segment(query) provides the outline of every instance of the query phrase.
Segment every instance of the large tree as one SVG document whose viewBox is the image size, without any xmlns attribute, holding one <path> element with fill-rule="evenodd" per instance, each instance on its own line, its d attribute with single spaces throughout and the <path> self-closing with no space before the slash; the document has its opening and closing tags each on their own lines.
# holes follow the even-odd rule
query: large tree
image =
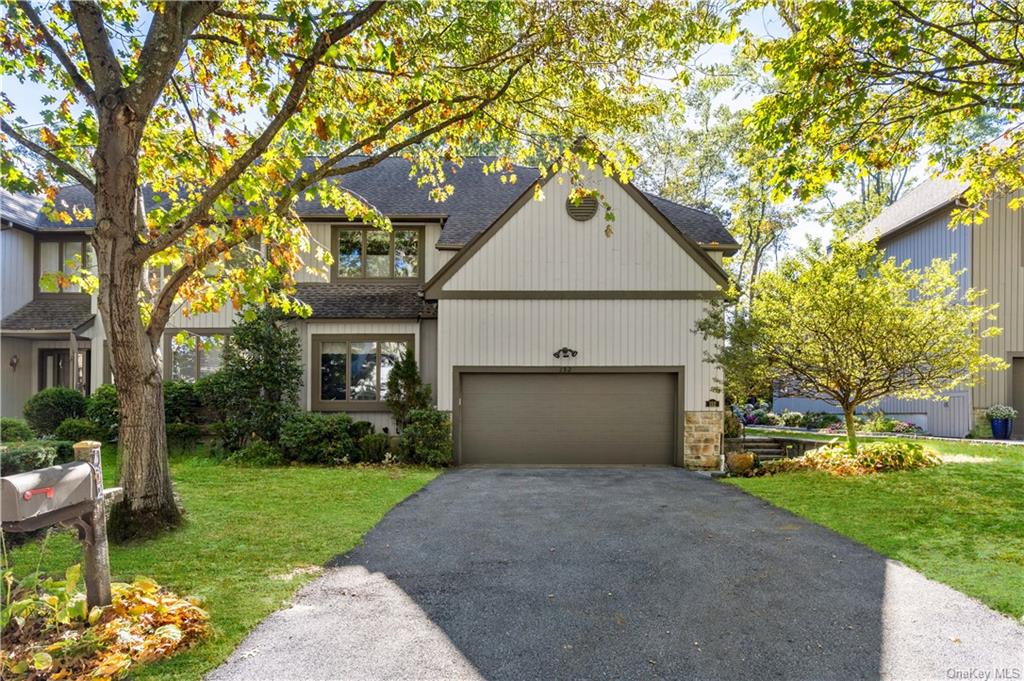
<svg viewBox="0 0 1024 681">
<path fill-rule="evenodd" d="M 714 39 L 717 19 L 701 0 L 686 3 L 630 0 L 461 3 L 310 0 L 299 2 L 71 2 L 9 2 L 0 72 L 8 80 L 30 81 L 42 94 L 42 125 L 29 126 L 6 96 L 0 104 L 3 121 L 2 183 L 10 189 L 53 192 L 55 184 L 73 179 L 94 195 L 92 246 L 96 253 L 98 304 L 108 338 L 120 403 L 120 473 L 126 501 L 116 509 L 124 533 L 149 532 L 180 522 L 168 473 L 161 392 L 160 338 L 174 307 L 185 303 L 192 314 L 252 301 L 302 313 L 288 295 L 311 237 L 291 208 L 305 194 L 385 229 L 388 221 L 339 186 L 337 179 L 399 154 L 411 161 L 414 173 L 441 199 L 451 192 L 446 180 L 468 142 L 515 150 L 488 168 L 514 182 L 510 160 L 529 157 L 551 169 L 576 171 L 583 161 L 603 159 L 605 172 L 618 173 L 633 156 L 613 143 L 619 133 L 633 131 L 670 97 L 656 80 L 677 72 L 701 40 Z M 158 207 L 143 211 L 143 189 L 155 192 Z M 66 217 L 69 207 L 50 205 L 55 218 Z M 583 134 L 591 142 L 572 145 Z"/>
<path fill-rule="evenodd" d="M 854 410 L 888 395 L 910 399 L 938 399 L 947 391 L 974 385 L 983 370 L 1005 368 L 1006 362 L 981 352 L 982 339 L 1002 332 L 997 326 L 981 327 L 995 319 L 996 306 L 977 303 L 983 292 L 963 288 L 952 257 L 948 260 L 937 259 L 923 269 L 914 269 L 909 261 L 900 263 L 878 251 L 874 242 L 836 241 L 829 251 L 816 245 L 785 261 L 777 272 L 766 272 L 757 279 L 759 294 L 752 307 L 752 317 L 758 331 L 754 349 L 782 394 L 818 398 L 833 402 L 844 412 L 850 450 L 856 450 Z"/>
<path fill-rule="evenodd" d="M 937 170 L 968 183 L 967 208 L 957 211 L 956 220 L 975 224 L 985 218 L 985 200 L 996 193 L 1024 189 L 1024 52 L 1021 35 L 1024 30 L 1024 5 L 1018 0 L 860 0 L 824 1 L 776 0 L 772 3 L 789 28 L 789 35 L 751 40 L 752 51 L 767 64 L 779 84 L 774 93 L 755 104 L 752 120 L 760 143 L 775 153 L 768 164 L 780 196 L 818 197 L 830 182 L 841 180 L 852 166 L 867 177 L 912 165 L 920 157 L 927 155 Z M 979 122 L 1005 131 L 989 144 L 978 144 Z M 745 8 L 764 5 L 763 0 L 744 3 Z M 1017 208 L 1024 199 L 1016 198 L 1013 204 Z"/>
</svg>

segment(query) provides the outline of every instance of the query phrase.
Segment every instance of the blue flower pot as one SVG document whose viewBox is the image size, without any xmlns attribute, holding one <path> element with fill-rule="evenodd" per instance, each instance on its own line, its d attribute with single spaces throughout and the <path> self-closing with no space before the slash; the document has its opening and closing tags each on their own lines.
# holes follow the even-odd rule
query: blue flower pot
<svg viewBox="0 0 1024 681">
<path fill-rule="evenodd" d="M 991 427 L 994 439 L 1007 440 L 1012 436 L 1013 428 L 1013 419 L 1006 418 L 1004 419 L 990 419 Z"/>
</svg>

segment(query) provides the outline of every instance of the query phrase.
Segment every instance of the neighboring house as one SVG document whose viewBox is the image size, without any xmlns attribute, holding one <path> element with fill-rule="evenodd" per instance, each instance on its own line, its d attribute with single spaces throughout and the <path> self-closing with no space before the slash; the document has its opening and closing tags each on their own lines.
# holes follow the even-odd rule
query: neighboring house
<svg viewBox="0 0 1024 681">
<path fill-rule="evenodd" d="M 388 371 L 402 352 L 414 352 L 439 409 L 451 411 L 458 463 L 640 463 L 716 467 L 721 442 L 722 408 L 714 388 L 721 369 L 704 362 L 707 346 L 693 328 L 726 279 L 720 259 L 738 248 L 715 216 L 656 197 L 599 174 L 592 181 L 615 209 L 614 233 L 606 238 L 603 212 L 592 198 L 576 206 L 568 203 L 569 181 L 542 180 L 544 201 L 533 200 L 537 170 L 517 167 L 517 184 L 505 183 L 479 169 L 488 159 L 472 158 L 449 178 L 456 191 L 445 203 L 437 203 L 409 175 L 409 163 L 396 158 L 343 178 L 343 185 L 392 218 L 393 232 L 381 232 L 349 221 L 339 212 L 302 200 L 296 207 L 317 242 L 332 250 L 336 260 L 328 283 L 308 271 L 299 272 L 297 297 L 312 306 L 312 317 L 295 321 L 308 369 L 301 399 L 304 409 L 349 412 L 382 428 L 395 426 L 381 399 Z M 6 196 L 3 209 L 4 287 L 2 337 L 3 415 L 19 415 L 26 398 L 46 385 L 75 385 L 87 391 L 110 379 L 100 320 L 91 297 L 74 292 L 40 293 L 35 285 L 40 270 L 54 269 L 82 243 L 91 224 L 53 225 L 38 211 L 40 201 Z M 164 339 L 166 377 L 193 379 L 219 367 L 218 340 L 231 331 L 233 311 L 188 316 L 176 311 Z M 56 201 L 87 206 L 91 200 L 79 187 L 64 188 Z M 183 329 L 212 342 L 179 346 L 174 337 Z"/>
<path fill-rule="evenodd" d="M 942 179 L 931 179 L 915 187 L 865 226 L 861 234 L 868 239 L 878 237 L 880 248 L 900 262 L 909 260 L 914 267 L 925 267 L 934 259 L 956 255 L 956 269 L 963 269 L 960 287 L 988 291 L 981 303 L 999 304 L 995 325 L 1004 329 L 1001 335 L 983 341 L 983 351 L 1010 363 L 1008 371 L 985 372 L 978 386 L 947 394 L 948 400 L 905 400 L 888 397 L 871 409 L 915 423 L 931 434 L 954 437 L 963 437 L 977 424 L 984 422 L 984 410 L 995 404 L 1010 404 L 1024 413 L 1024 210 L 1010 210 L 1008 196 L 997 197 L 988 203 L 989 216 L 981 225 L 950 228 L 950 218 L 966 188 L 962 183 Z M 775 397 L 774 410 L 840 412 L 838 408 L 819 399 Z"/>
</svg>

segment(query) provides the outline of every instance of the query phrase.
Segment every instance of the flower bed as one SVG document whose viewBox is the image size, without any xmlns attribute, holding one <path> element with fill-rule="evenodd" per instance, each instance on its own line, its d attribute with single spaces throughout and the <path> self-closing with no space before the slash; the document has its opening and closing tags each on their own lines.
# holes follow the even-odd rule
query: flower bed
<svg viewBox="0 0 1024 681">
<path fill-rule="evenodd" d="M 885 472 L 911 470 L 934 466 L 942 463 L 937 453 L 916 442 L 902 441 L 870 442 L 859 446 L 855 455 L 850 453 L 845 444 L 834 442 L 813 450 L 799 457 L 775 460 L 751 469 L 744 474 L 748 476 L 763 476 L 798 471 L 814 470 L 827 472 L 838 476 L 863 475 Z"/>
</svg>

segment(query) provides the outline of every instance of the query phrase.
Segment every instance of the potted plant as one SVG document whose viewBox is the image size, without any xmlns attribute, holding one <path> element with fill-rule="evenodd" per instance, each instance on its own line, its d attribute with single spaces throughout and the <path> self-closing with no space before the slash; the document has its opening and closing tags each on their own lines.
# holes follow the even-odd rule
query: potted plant
<svg viewBox="0 0 1024 681">
<path fill-rule="evenodd" d="M 1013 426 L 1013 421 L 1018 415 L 1017 410 L 1012 407 L 1005 405 L 994 405 L 985 412 L 990 422 L 994 439 L 1008 439 L 1012 436 Z"/>
</svg>

